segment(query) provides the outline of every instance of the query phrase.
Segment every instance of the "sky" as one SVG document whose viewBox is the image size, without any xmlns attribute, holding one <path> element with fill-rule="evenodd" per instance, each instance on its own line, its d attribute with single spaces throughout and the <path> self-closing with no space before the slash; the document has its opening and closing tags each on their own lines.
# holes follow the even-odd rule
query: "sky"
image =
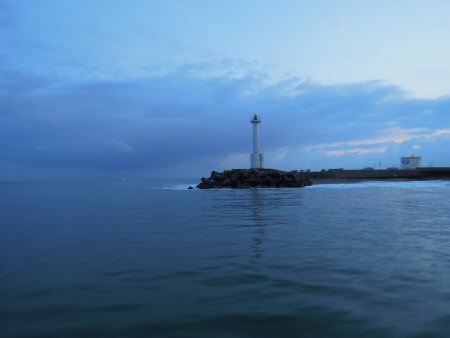
<svg viewBox="0 0 450 338">
<path fill-rule="evenodd" d="M 450 166 L 450 38 L 450 2 L 445 0 L 350 1 L 254 0 L 236 1 L 178 0 L 0 0 L 0 180 L 104 178 L 197 177 L 206 176 L 213 170 L 249 167 L 251 147 L 251 117 L 255 112 L 261 116 L 260 137 L 267 167 L 288 170 L 342 168 L 350 169 L 399 166 L 401 156 L 420 155 L 424 166 Z"/>
</svg>

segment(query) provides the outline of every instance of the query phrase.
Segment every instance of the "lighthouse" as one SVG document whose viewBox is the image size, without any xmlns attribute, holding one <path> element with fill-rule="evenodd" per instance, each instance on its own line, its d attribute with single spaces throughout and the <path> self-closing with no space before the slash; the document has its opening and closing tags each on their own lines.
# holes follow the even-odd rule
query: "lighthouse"
<svg viewBox="0 0 450 338">
<path fill-rule="evenodd" d="M 250 123 L 252 123 L 253 127 L 253 151 L 251 155 L 251 168 L 263 168 L 264 166 L 264 157 L 262 152 L 260 152 L 259 145 L 259 138 L 258 125 L 262 121 L 256 113 L 251 120 Z"/>
</svg>

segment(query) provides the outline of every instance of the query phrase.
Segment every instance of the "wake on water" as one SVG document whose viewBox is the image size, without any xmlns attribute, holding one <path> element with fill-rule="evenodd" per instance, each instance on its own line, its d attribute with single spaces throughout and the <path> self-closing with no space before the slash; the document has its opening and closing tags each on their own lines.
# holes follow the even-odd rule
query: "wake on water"
<svg viewBox="0 0 450 338">
<path fill-rule="evenodd" d="M 149 187 L 145 189 L 156 190 L 188 190 L 189 187 L 193 187 L 194 189 L 199 190 L 196 188 L 197 184 L 198 183 L 195 183 L 191 184 L 166 184 L 161 186 L 153 187 Z"/>
<path fill-rule="evenodd" d="M 407 189 L 436 188 L 446 188 L 450 187 L 450 181 L 446 180 L 435 180 L 431 181 L 369 181 L 354 183 L 342 183 L 322 184 L 318 184 L 311 186 L 305 187 L 308 189 L 353 189 L 376 188 L 403 188 Z"/>
</svg>

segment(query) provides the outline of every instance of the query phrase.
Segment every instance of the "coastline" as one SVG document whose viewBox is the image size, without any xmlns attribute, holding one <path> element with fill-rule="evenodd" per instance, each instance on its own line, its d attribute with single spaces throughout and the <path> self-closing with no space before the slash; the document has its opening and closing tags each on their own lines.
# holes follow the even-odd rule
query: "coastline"
<svg viewBox="0 0 450 338">
<path fill-rule="evenodd" d="M 381 169 L 377 170 L 373 169 L 351 170 L 339 169 L 331 169 L 312 172 L 314 171 L 299 171 L 305 178 L 310 179 L 313 183 L 348 183 L 364 181 L 381 181 L 424 180 L 450 179 L 450 167 L 420 167 L 415 169 Z"/>
</svg>

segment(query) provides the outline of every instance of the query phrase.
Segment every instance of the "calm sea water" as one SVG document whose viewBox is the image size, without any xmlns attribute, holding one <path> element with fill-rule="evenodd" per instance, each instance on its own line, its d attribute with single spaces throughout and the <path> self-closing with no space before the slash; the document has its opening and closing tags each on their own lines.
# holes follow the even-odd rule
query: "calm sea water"
<svg viewBox="0 0 450 338">
<path fill-rule="evenodd" d="M 117 182 L 31 182 L 0 183 L 0 336 L 5 337 L 450 337 L 450 181 L 379 183 L 364 183 L 345 185 L 321 185 L 300 189 L 223 190 L 205 191 L 184 189 L 194 180 L 174 182 L 137 181 Z"/>
</svg>

